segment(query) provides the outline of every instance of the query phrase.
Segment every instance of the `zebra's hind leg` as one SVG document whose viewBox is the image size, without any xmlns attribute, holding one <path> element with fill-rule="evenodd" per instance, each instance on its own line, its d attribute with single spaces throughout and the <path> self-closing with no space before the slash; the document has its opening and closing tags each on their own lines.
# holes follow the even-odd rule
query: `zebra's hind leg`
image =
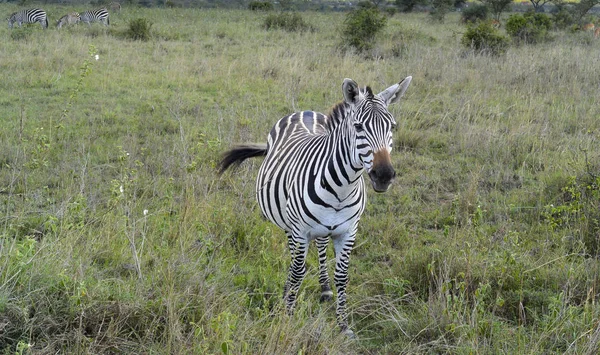
<svg viewBox="0 0 600 355">
<path fill-rule="evenodd" d="M 306 273 L 306 259 L 308 247 L 308 238 L 297 237 L 293 235 L 288 235 L 288 244 L 292 258 L 287 280 L 284 289 L 284 298 L 287 310 L 289 314 L 293 314 L 298 292 L 301 284 Z"/>
<path fill-rule="evenodd" d="M 337 298 L 336 315 L 339 327 L 348 337 L 355 338 L 354 332 L 348 327 L 346 304 L 346 289 L 348 282 L 348 269 L 350 258 L 350 254 L 353 248 L 355 237 L 355 233 L 352 233 L 337 237 L 333 240 L 336 257 L 336 261 L 334 277 L 334 281 L 337 291 Z"/>
<path fill-rule="evenodd" d="M 326 258 L 326 254 L 329 238 L 328 236 L 316 238 L 316 243 L 318 251 L 319 269 L 319 282 L 321 286 L 321 291 L 320 302 L 330 302 L 333 298 L 333 293 L 330 286 L 330 282 L 328 274 Z"/>
</svg>

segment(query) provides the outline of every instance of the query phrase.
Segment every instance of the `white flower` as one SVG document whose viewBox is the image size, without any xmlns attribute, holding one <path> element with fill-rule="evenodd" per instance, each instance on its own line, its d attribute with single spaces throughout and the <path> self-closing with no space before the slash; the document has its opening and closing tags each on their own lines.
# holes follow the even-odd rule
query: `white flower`
<svg viewBox="0 0 600 355">
<path fill-rule="evenodd" d="M 148 210 L 146 209 L 143 210 L 143 214 L 145 217 L 148 213 Z"/>
<path fill-rule="evenodd" d="M 121 193 L 124 193 L 124 189 L 122 184 L 119 189 Z"/>
<path fill-rule="evenodd" d="M 99 56 L 97 53 L 94 58 L 96 59 L 94 60 L 99 60 Z"/>
</svg>

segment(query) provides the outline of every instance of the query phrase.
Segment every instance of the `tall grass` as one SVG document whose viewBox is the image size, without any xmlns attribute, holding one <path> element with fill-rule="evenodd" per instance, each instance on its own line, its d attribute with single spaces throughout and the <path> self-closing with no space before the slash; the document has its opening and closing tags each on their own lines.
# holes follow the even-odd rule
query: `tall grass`
<svg viewBox="0 0 600 355">
<path fill-rule="evenodd" d="M 344 14 L 302 13 L 317 30 L 305 32 L 266 31 L 261 27 L 265 14 L 243 11 L 126 8 L 111 17 L 111 28 L 79 26 L 62 31 L 27 28 L 24 36 L 12 36 L 8 28 L 0 27 L 0 36 L 6 39 L 0 52 L 0 210 L 0 347 L 5 354 L 29 347 L 35 353 L 378 353 L 595 353 L 599 348 L 598 260 L 592 246 L 594 215 L 576 211 L 576 199 L 590 211 L 598 201 L 569 193 L 573 188 L 585 193 L 598 187 L 587 177 L 599 175 L 598 43 L 565 33 L 555 33 L 556 42 L 510 48 L 498 58 L 475 56 L 464 51 L 460 43 L 463 28 L 454 14 L 443 24 L 432 24 L 422 13 L 390 17 L 384 35 L 367 56 L 339 52 L 338 37 Z M 398 122 L 393 157 L 399 177 L 386 195 L 371 193 L 350 267 L 349 312 L 358 340 L 346 339 L 337 332 L 333 304 L 320 304 L 315 249 L 309 253 L 309 272 L 302 287 L 296 315 L 289 317 L 282 311 L 281 293 L 289 261 L 284 234 L 262 218 L 254 200 L 254 181 L 260 161 L 244 164 L 236 174 L 218 178 L 213 170 L 221 152 L 235 142 L 264 142 L 269 128 L 280 117 L 294 110 L 314 109 L 322 112 L 341 99 L 340 85 L 346 76 L 379 90 L 410 74 L 415 78 L 401 106 L 392 108 Z M 119 35 L 135 17 L 152 22 L 153 38 L 147 42 L 123 40 Z M 44 6 L 52 21 L 71 8 Z M 0 7 L 0 18 L 17 10 L 16 4 Z M 88 60 L 89 70 L 79 86 L 82 67 Z M 99 58 L 90 57 L 90 44 Z"/>
</svg>

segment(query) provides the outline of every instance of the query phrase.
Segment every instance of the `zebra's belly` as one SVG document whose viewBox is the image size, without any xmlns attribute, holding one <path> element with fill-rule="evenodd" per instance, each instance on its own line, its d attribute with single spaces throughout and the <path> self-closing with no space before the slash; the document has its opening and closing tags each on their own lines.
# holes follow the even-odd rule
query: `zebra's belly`
<svg viewBox="0 0 600 355">
<path fill-rule="evenodd" d="M 295 229 L 299 231 L 302 235 L 307 235 L 310 240 L 323 236 L 337 236 L 347 234 L 356 229 L 356 225 L 362 211 L 352 207 L 340 210 L 312 205 L 309 213 L 302 213 L 298 217 L 295 209 L 289 209 L 287 218 L 288 222 L 295 221 Z M 288 228 L 292 227 L 290 224 Z"/>
</svg>

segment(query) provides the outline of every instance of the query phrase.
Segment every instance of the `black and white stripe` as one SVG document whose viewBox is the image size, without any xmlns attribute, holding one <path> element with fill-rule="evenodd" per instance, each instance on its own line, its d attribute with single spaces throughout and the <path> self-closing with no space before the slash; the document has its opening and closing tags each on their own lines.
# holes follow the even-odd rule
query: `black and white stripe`
<svg viewBox="0 0 600 355">
<path fill-rule="evenodd" d="M 39 22 L 43 28 L 48 28 L 48 22 L 46 13 L 44 10 L 37 8 L 32 9 L 22 10 L 14 13 L 8 18 L 8 22 L 9 28 L 13 28 L 13 24 L 17 23 L 20 28 L 23 23 L 32 23 Z"/>
<path fill-rule="evenodd" d="M 333 240 L 336 258 L 334 280 L 337 291 L 336 314 L 340 328 L 349 335 L 354 335 L 348 327 L 346 308 L 346 293 L 349 259 L 354 243 L 360 217 L 365 207 L 365 185 L 362 172 L 368 172 L 373 188 L 378 192 L 385 192 L 396 174 L 391 165 L 392 130 L 396 123 L 387 107 L 403 95 L 412 80 L 410 76 L 375 96 L 368 86 L 362 91 L 352 79 L 346 79 L 342 86 L 344 101 L 334 107 L 329 116 L 310 111 L 295 113 L 279 120 L 271 130 L 266 146 L 257 144 L 238 146 L 226 152 L 220 164 L 220 172 L 251 157 L 266 156 L 258 172 L 256 192 L 259 205 L 265 217 L 283 229 L 288 237 L 288 245 L 292 258 L 287 281 L 284 288 L 284 297 L 289 312 L 293 311 L 300 285 L 306 273 L 306 258 L 309 241 L 316 240 L 319 258 L 319 278 L 322 300 L 331 299 L 333 295 L 329 283 L 326 261 L 326 250 L 329 238 Z"/>
<path fill-rule="evenodd" d="M 80 20 L 85 23 L 87 23 L 90 27 L 92 22 L 100 22 L 107 26 L 109 25 L 109 14 L 107 8 L 100 8 L 102 9 L 90 10 L 86 11 L 80 14 Z"/>
</svg>

